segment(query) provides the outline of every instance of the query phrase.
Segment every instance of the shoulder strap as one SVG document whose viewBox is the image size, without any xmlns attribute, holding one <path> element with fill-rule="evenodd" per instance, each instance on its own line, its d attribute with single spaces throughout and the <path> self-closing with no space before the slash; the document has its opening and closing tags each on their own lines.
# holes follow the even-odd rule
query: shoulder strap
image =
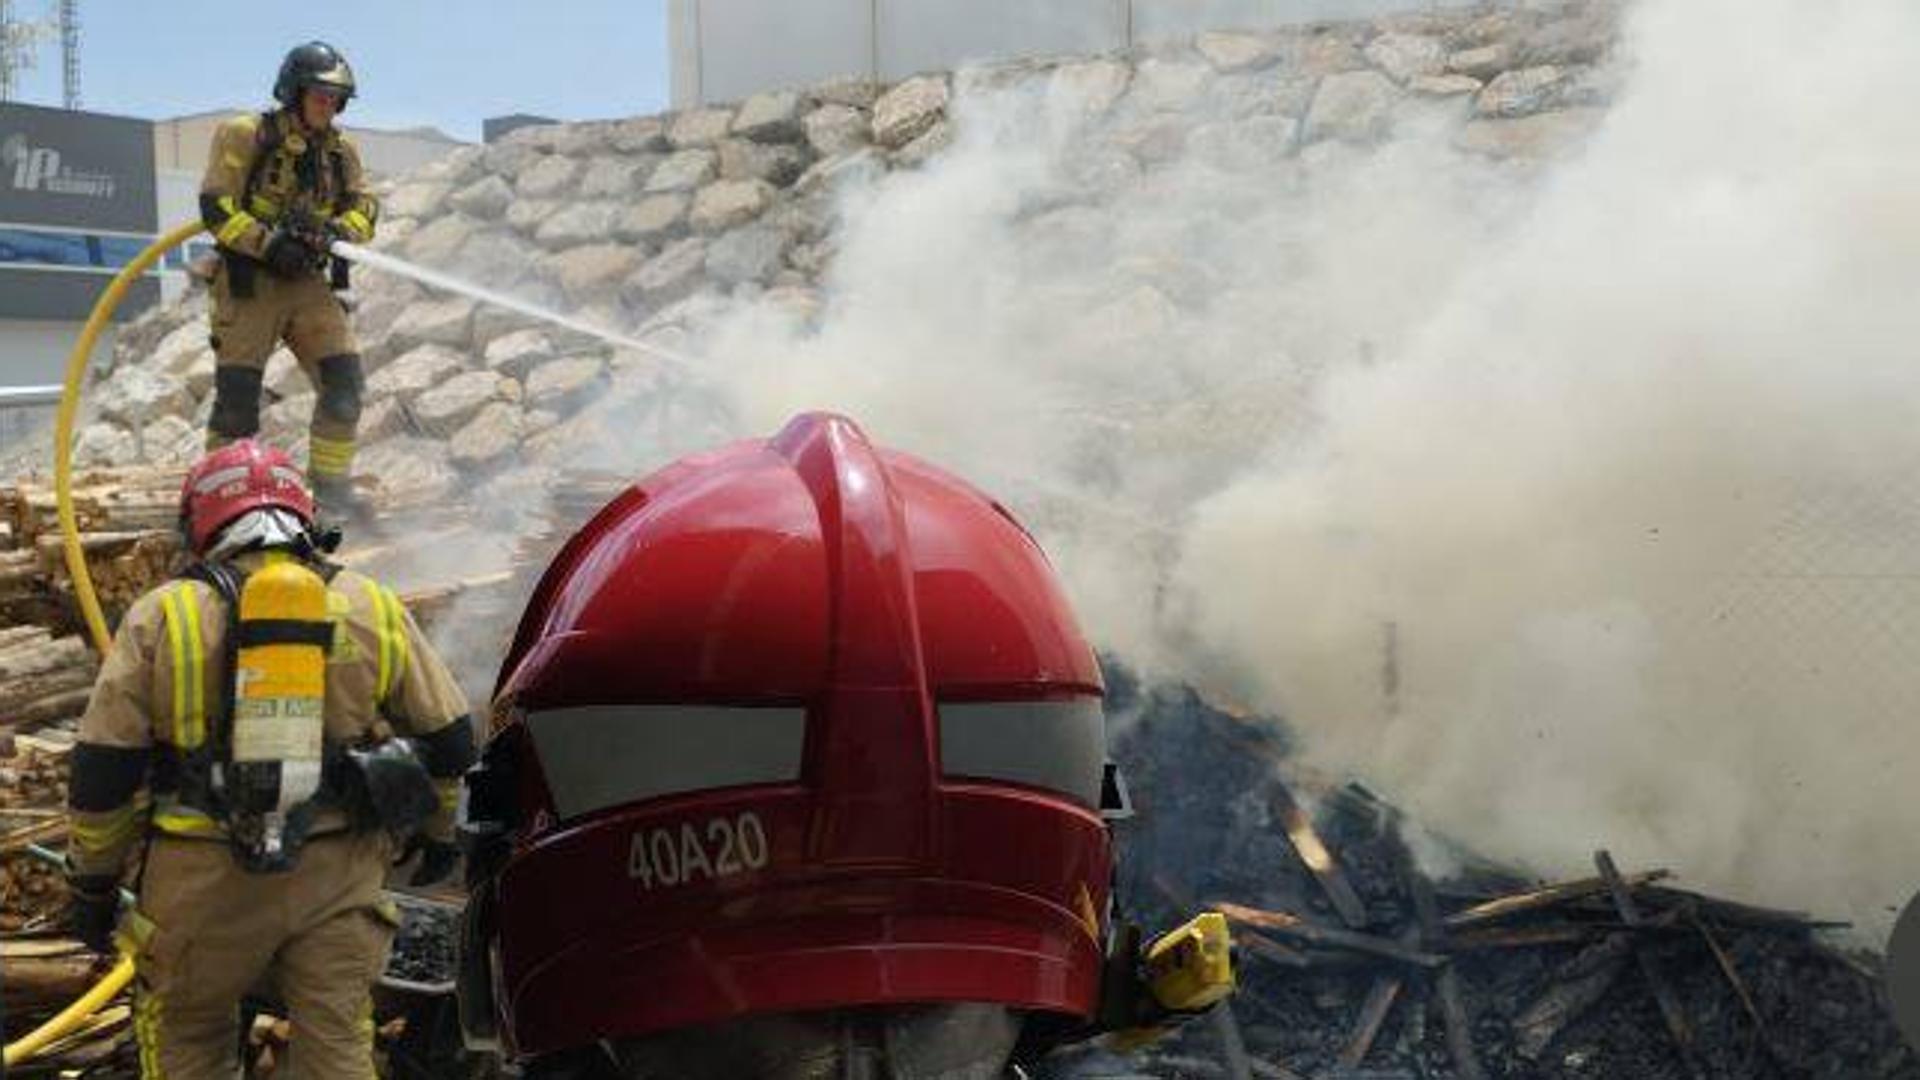
<svg viewBox="0 0 1920 1080">
<path fill-rule="evenodd" d="M 247 206 L 257 189 L 260 178 L 269 160 L 279 148 L 285 136 L 279 111 L 268 110 L 260 113 L 257 127 L 255 153 L 251 162 L 242 192 L 242 207 Z"/>
<path fill-rule="evenodd" d="M 212 760 L 226 760 L 232 736 L 232 683 L 239 644 L 238 624 L 239 596 L 247 575 L 229 564 L 202 560 L 186 566 L 178 576 L 184 579 L 200 581 L 212 587 L 222 600 L 226 623 L 220 666 L 213 681 L 215 697 L 207 711 L 213 722 L 207 726 L 205 741 L 201 747 Z"/>
</svg>

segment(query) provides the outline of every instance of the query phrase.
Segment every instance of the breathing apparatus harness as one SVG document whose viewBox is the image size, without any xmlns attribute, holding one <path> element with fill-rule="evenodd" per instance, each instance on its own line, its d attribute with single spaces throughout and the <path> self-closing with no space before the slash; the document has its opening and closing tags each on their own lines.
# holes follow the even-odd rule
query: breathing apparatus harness
<svg viewBox="0 0 1920 1080">
<path fill-rule="evenodd" d="M 324 711 L 327 662 L 337 628 L 327 612 L 328 583 L 339 568 L 322 559 L 322 550 L 309 536 L 292 548 L 267 549 L 264 563 L 249 573 L 225 560 L 203 560 L 190 565 L 179 576 L 208 584 L 222 599 L 228 617 L 213 722 L 201 746 L 174 752 L 163 787 L 174 787 L 181 802 L 224 826 L 236 860 L 247 871 L 268 873 L 292 869 L 323 808 L 344 810 L 353 831 L 389 830 L 399 844 L 418 831 L 439 805 L 430 777 L 409 740 L 393 737 L 349 744 L 325 735 Z"/>
</svg>

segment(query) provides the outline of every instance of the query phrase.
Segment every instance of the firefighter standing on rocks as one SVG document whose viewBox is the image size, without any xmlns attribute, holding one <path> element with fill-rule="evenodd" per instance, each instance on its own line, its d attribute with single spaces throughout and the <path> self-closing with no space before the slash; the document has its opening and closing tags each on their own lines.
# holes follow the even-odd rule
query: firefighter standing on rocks
<svg viewBox="0 0 1920 1080">
<path fill-rule="evenodd" d="M 473 737 L 463 694 L 391 590 L 366 576 L 332 566 L 315 538 L 312 498 L 291 458 L 248 438 L 211 452 L 190 470 L 182 492 L 181 530 L 196 561 L 176 579 L 138 599 L 124 617 L 95 685 L 71 760 L 69 878 L 73 932 L 98 952 L 129 947 L 136 959 L 135 1024 L 144 1078 L 236 1076 L 239 1002 L 265 976 L 287 1006 L 293 1029 L 291 1066 L 302 1077 L 372 1077 L 371 987 L 383 969 L 399 916 L 381 888 L 395 860 L 412 860 L 411 885 L 447 878 L 457 861 L 452 835 L 459 778 L 473 760 Z M 133 857 L 142 852 L 137 909 L 121 914 L 120 885 Z"/>
<path fill-rule="evenodd" d="M 373 236 L 378 207 L 366 184 L 358 152 L 333 121 L 356 91 L 352 70 L 335 49 L 313 41 L 291 50 L 283 61 L 272 92 L 279 109 L 228 119 L 215 132 L 200 197 L 201 218 L 216 240 L 221 257 L 212 281 L 212 343 L 216 353 L 215 398 L 209 425 L 209 450 L 258 432 L 262 378 L 270 354 L 284 340 L 316 388 L 317 398 L 310 427 L 309 474 L 322 516 L 366 519 L 366 508 L 351 492 L 350 477 L 363 382 L 362 365 L 346 313 L 334 291 L 347 288 L 347 263 L 328 258 L 327 245 L 334 239 L 366 244 Z"/>
</svg>

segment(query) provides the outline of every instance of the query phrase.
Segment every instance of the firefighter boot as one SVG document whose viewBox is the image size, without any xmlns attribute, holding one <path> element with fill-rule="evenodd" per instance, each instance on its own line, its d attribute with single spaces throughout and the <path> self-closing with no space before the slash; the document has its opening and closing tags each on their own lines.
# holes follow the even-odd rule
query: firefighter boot
<svg viewBox="0 0 1920 1080">
<path fill-rule="evenodd" d="M 349 476 L 312 472 L 310 477 L 315 503 L 315 524 L 317 532 L 324 533 L 330 529 L 356 530 L 363 535 L 379 535 L 380 530 L 376 511 L 372 501 L 355 491 Z"/>
</svg>

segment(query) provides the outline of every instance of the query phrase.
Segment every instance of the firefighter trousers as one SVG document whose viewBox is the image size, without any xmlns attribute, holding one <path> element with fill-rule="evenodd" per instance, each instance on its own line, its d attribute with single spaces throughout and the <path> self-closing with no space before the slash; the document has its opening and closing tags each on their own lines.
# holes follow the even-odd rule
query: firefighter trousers
<svg viewBox="0 0 1920 1080">
<path fill-rule="evenodd" d="M 317 392 L 310 423 L 309 470 L 317 477 L 344 477 L 350 471 L 364 380 L 362 366 L 346 312 L 324 278 L 316 273 L 293 278 L 280 278 L 253 264 L 237 270 L 222 262 L 211 285 L 211 339 L 216 353 L 215 400 L 206 441 L 209 449 L 259 432 L 262 382 L 269 357 L 285 341 Z M 237 290 L 233 283 L 237 271 L 248 279 L 245 287 Z"/>
<path fill-rule="evenodd" d="M 241 870 L 224 841 L 156 837 L 148 852 L 134 924 L 137 942 L 134 1018 L 143 1080 L 207 1080 L 239 1076 L 239 1005 L 257 983 L 272 989 L 287 1008 L 292 1030 L 287 1073 L 298 1080 L 373 1079 L 371 989 L 385 966 L 399 914 L 380 891 L 394 848 L 384 833 L 330 835 L 309 840 L 293 870 L 273 875 Z"/>
</svg>

